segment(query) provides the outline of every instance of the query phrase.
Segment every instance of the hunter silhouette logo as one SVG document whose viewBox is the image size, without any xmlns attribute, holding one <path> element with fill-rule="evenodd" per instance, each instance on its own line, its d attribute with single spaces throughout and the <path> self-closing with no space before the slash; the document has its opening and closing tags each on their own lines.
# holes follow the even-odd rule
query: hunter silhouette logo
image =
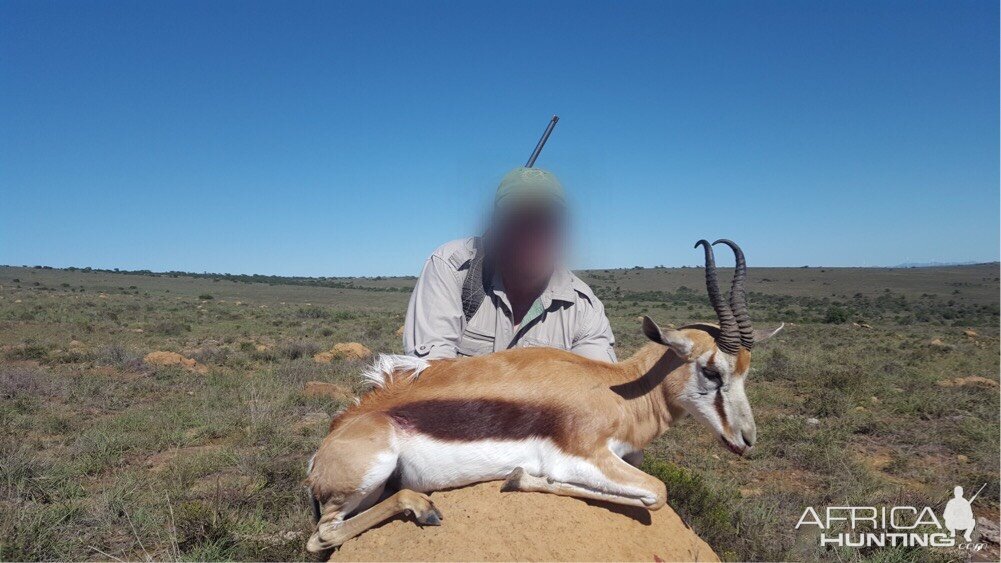
<svg viewBox="0 0 1001 563">
<path fill-rule="evenodd" d="M 972 542 L 972 534 L 976 525 L 976 520 L 973 514 L 971 505 L 986 485 L 986 482 L 975 495 L 968 500 L 964 498 L 964 490 L 962 486 L 956 486 L 954 489 L 954 498 L 950 499 L 947 504 L 943 513 L 943 517 L 946 527 L 954 537 L 957 531 L 965 531 L 964 538 L 967 542 Z"/>
<path fill-rule="evenodd" d="M 910 506 L 880 507 L 830 506 L 819 512 L 813 507 L 806 507 L 795 529 L 812 525 L 820 529 L 819 545 L 843 547 L 883 547 L 887 546 L 922 547 L 957 547 L 973 551 L 983 550 L 983 544 L 974 544 L 972 536 L 976 522 L 971 506 L 973 502 L 986 486 L 986 482 L 969 500 L 965 499 L 963 486 L 955 486 L 952 497 L 946 505 L 940 520 L 933 509 L 927 506 L 919 508 Z M 964 543 L 957 543 L 956 532 L 963 532 Z"/>
</svg>

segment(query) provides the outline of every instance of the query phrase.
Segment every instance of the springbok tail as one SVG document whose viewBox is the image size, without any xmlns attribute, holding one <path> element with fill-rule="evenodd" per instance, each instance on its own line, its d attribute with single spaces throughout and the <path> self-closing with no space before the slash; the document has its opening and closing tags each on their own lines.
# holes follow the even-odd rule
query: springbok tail
<svg viewBox="0 0 1001 563">
<path fill-rule="evenodd" d="M 373 365 L 362 373 L 362 377 L 366 382 L 375 387 L 382 388 L 393 382 L 394 375 L 398 372 L 407 372 L 410 380 L 416 379 L 423 370 L 430 366 L 429 362 L 421 358 L 403 355 L 392 355 L 382 354 L 374 361 Z"/>
</svg>

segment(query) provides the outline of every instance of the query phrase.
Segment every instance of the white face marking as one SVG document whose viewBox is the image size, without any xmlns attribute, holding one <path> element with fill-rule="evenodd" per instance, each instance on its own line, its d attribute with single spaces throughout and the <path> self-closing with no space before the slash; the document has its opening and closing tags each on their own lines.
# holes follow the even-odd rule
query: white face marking
<svg viewBox="0 0 1001 563">
<path fill-rule="evenodd" d="M 739 446 L 753 446 L 756 440 L 756 425 L 754 419 L 753 412 L 745 391 L 746 376 L 733 379 L 728 396 L 728 402 L 727 406 L 733 430 L 733 442 Z"/>
<path fill-rule="evenodd" d="M 686 411 L 714 432 L 736 446 L 741 448 L 752 445 L 755 439 L 755 425 L 751 408 L 744 389 L 745 377 L 733 377 L 735 358 L 721 352 L 716 352 L 712 367 L 719 375 L 719 380 L 715 381 L 705 376 L 705 369 L 713 354 L 712 349 L 699 357 L 689 365 L 690 375 L 677 400 Z M 717 400 L 721 402 L 726 419 L 726 425 L 718 412 Z M 722 387 L 718 386 L 721 379 Z"/>
<path fill-rule="evenodd" d="M 686 367 L 689 371 L 689 376 L 678 397 L 678 401 L 686 412 L 718 434 L 722 433 L 722 422 L 715 411 L 714 401 L 715 393 L 711 392 L 711 387 L 701 373 L 702 369 L 713 355 L 712 350 L 704 353 Z"/>
</svg>

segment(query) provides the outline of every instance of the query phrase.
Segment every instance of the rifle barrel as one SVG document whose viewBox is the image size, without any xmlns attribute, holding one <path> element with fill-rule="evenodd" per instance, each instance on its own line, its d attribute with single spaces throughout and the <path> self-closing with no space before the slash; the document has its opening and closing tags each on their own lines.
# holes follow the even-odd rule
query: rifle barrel
<svg viewBox="0 0 1001 563">
<path fill-rule="evenodd" d="M 526 167 L 530 168 L 533 167 L 540 153 L 552 132 L 559 119 L 558 115 L 554 115 L 545 130 L 543 134 L 527 162 Z"/>
<path fill-rule="evenodd" d="M 985 483 L 982 486 L 969 501 L 969 503 L 972 503 L 976 499 L 986 486 L 987 483 Z"/>
</svg>

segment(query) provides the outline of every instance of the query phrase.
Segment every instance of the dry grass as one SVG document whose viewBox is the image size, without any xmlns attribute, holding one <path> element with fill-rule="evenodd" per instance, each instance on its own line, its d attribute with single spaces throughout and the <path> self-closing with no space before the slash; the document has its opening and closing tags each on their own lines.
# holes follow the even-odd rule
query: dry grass
<svg viewBox="0 0 1001 563">
<path fill-rule="evenodd" d="M 314 363 L 311 354 L 336 342 L 358 341 L 375 351 L 400 352 L 397 336 L 412 279 L 337 280 L 316 288 L 307 280 L 250 284 L 218 279 L 0 268 L 0 509 L 0 560 L 83 559 L 305 559 L 304 540 L 312 522 L 300 487 L 306 461 L 325 432 L 325 418 L 343 405 L 302 395 L 302 383 L 315 379 L 356 387 L 359 362 Z M 990 483 L 975 505 L 978 514 L 995 517 L 998 509 L 999 403 L 997 387 L 936 385 L 937 380 L 974 375 L 998 381 L 998 266 L 963 269 L 826 271 L 814 268 L 752 271 L 752 310 L 759 325 L 791 320 L 784 334 L 755 355 L 749 391 L 759 426 L 760 444 L 748 458 L 735 458 L 688 420 L 649 448 L 647 469 L 668 482 L 672 504 L 721 555 L 730 559 L 922 560 L 948 553 L 898 550 L 821 552 L 793 529 L 804 506 L 848 503 L 941 505 L 954 484 Z M 666 324 L 713 318 L 699 285 L 699 269 L 588 272 L 607 305 L 623 356 L 643 343 L 635 316 L 648 313 Z M 176 351 L 209 367 L 207 375 L 142 364 L 141 357 L 153 350 Z M 846 311 L 845 323 L 825 324 L 832 306 Z M 977 338 L 962 334 L 967 326 L 978 331 Z"/>
</svg>

